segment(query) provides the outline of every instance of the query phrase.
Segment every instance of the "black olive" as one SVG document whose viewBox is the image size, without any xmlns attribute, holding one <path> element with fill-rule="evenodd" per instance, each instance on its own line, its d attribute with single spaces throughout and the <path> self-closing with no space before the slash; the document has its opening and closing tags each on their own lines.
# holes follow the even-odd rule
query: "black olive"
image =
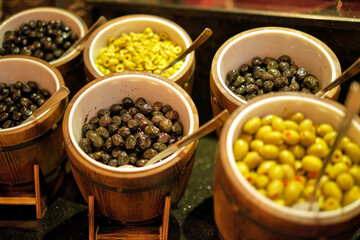
<svg viewBox="0 0 360 240">
<path fill-rule="evenodd" d="M 311 90 L 315 90 L 319 85 L 319 83 L 317 79 L 313 76 L 308 76 L 303 80 L 302 85 L 306 88 L 307 88 Z"/>
<path fill-rule="evenodd" d="M 148 148 L 148 149 L 144 151 L 143 156 L 145 159 L 150 159 L 155 156 L 158 152 L 154 149 L 152 148 Z"/>
<path fill-rule="evenodd" d="M 246 64 L 242 64 L 239 68 L 239 72 L 240 74 L 244 74 L 250 72 L 252 72 L 252 67 L 250 65 Z"/>
<path fill-rule="evenodd" d="M 159 128 L 161 132 L 170 132 L 172 128 L 172 121 L 170 119 L 167 118 L 163 119 L 161 122 L 160 120 L 159 127 Z"/>
<path fill-rule="evenodd" d="M 112 106 L 111 104 L 110 111 L 110 112 L 112 116 L 117 115 L 121 112 L 119 111 L 123 109 L 123 108 L 121 104 L 113 104 Z"/>
<path fill-rule="evenodd" d="M 140 109 L 141 105 L 145 104 L 148 102 L 142 97 L 140 97 L 136 99 L 134 105 L 135 103 L 135 107 L 139 109 Z"/>
<path fill-rule="evenodd" d="M 144 131 L 147 126 L 148 126 L 154 125 L 154 123 L 148 119 L 146 118 L 144 118 L 139 121 L 139 126 L 142 131 Z"/>
<path fill-rule="evenodd" d="M 100 117 L 99 122 L 99 126 L 102 127 L 108 127 L 111 123 L 112 125 L 112 118 L 108 115 Z"/>
<path fill-rule="evenodd" d="M 125 165 L 129 163 L 130 159 L 128 155 L 125 151 L 121 151 L 119 154 L 117 161 L 118 166 L 122 166 Z"/>
<path fill-rule="evenodd" d="M 172 110 L 172 107 L 170 105 L 166 104 L 162 106 L 161 110 L 165 115 L 168 111 Z"/>
<path fill-rule="evenodd" d="M 268 92 L 272 91 L 274 84 L 274 82 L 272 81 L 265 81 L 263 84 L 263 88 L 264 92 Z"/>
<path fill-rule="evenodd" d="M 137 141 L 137 139 L 134 135 L 130 135 L 126 138 L 125 143 L 125 148 L 129 150 L 134 149 L 135 149 Z"/>
<path fill-rule="evenodd" d="M 289 83 L 288 79 L 285 77 L 279 77 L 281 78 L 276 78 L 274 81 L 274 86 L 279 89 L 284 87 L 288 85 Z"/>
<path fill-rule="evenodd" d="M 164 144 L 168 142 L 170 140 L 171 136 L 167 133 L 160 133 L 156 141 L 160 143 L 164 143 Z M 179 126 L 174 124 L 173 126 L 173 130 L 175 126 Z M 171 132 L 175 135 L 178 135 L 174 133 L 174 131 Z"/>
<path fill-rule="evenodd" d="M 147 115 L 151 114 L 153 112 L 153 108 L 151 104 L 149 104 L 145 103 L 141 105 L 140 108 L 140 112 L 146 116 Z"/>
<path fill-rule="evenodd" d="M 146 126 L 144 130 L 145 133 L 151 138 L 157 138 L 159 136 L 160 132 L 159 128 L 157 128 L 157 127 L 153 125 L 148 125 L 150 126 Z"/>
<path fill-rule="evenodd" d="M 134 106 L 134 103 L 132 99 L 128 97 L 124 97 L 122 101 L 122 106 L 123 104 L 124 108 L 129 109 L 129 108 Z"/>
<path fill-rule="evenodd" d="M 257 56 L 255 57 L 251 60 L 252 66 L 259 66 L 263 64 L 263 59 Z"/>
<path fill-rule="evenodd" d="M 281 56 L 276 60 L 279 62 L 279 63 L 283 61 L 283 62 L 287 62 L 287 63 L 291 64 L 291 58 L 287 55 L 283 55 Z"/>
<path fill-rule="evenodd" d="M 109 138 L 110 135 L 108 130 L 104 127 L 102 126 L 101 126 L 95 130 L 103 139 L 105 139 Z"/>
<path fill-rule="evenodd" d="M 279 63 L 278 67 L 281 72 L 282 72 L 290 68 L 290 66 L 288 62 L 283 61 L 279 62 Z"/>
<path fill-rule="evenodd" d="M 175 122 L 172 126 L 172 128 L 171 133 L 176 136 L 179 136 L 183 134 L 183 124 L 182 126 L 181 122 L 177 122 L 179 121 Z"/>
<path fill-rule="evenodd" d="M 121 136 L 121 137 L 126 138 L 131 134 L 131 130 L 126 126 L 122 126 L 118 131 L 117 133 Z"/>
<path fill-rule="evenodd" d="M 141 134 L 137 137 L 137 141 L 140 148 L 144 150 L 145 149 L 149 148 L 151 146 L 152 142 L 149 136 L 145 134 Z"/>
<path fill-rule="evenodd" d="M 153 105 L 154 111 L 161 111 L 162 105 L 162 103 L 160 102 L 155 102 Z"/>
<path fill-rule="evenodd" d="M 142 167 L 146 165 L 146 163 L 150 160 L 146 159 L 141 159 L 137 161 L 136 164 L 137 167 Z"/>
<path fill-rule="evenodd" d="M 124 140 L 122 136 L 119 134 L 115 134 L 111 136 L 112 146 L 114 147 L 118 147 L 123 145 L 124 144 Z"/>
<path fill-rule="evenodd" d="M 305 68 L 299 68 L 296 73 L 296 77 L 301 81 L 306 77 L 308 73 L 307 72 Z"/>
<path fill-rule="evenodd" d="M 79 146 L 86 154 L 91 152 L 91 148 L 90 141 L 88 138 L 81 138 L 79 142 Z"/>
<path fill-rule="evenodd" d="M 279 66 L 277 61 L 273 60 L 270 60 L 267 65 L 267 69 L 278 69 Z"/>
<path fill-rule="evenodd" d="M 110 110 L 106 109 L 101 109 L 97 111 L 97 116 L 99 119 L 104 116 L 110 116 L 111 113 Z"/>
<path fill-rule="evenodd" d="M 236 90 L 236 87 L 241 86 L 239 85 L 245 84 L 246 81 L 244 77 L 239 75 L 236 79 L 235 82 L 234 80 L 231 86 L 234 86 Z"/>
<path fill-rule="evenodd" d="M 227 73 L 227 80 L 229 83 L 230 84 L 234 81 L 235 81 L 238 76 L 239 76 L 238 72 L 234 69 L 230 71 Z"/>
<path fill-rule="evenodd" d="M 102 137 L 97 133 L 93 130 L 88 130 L 90 131 L 87 131 L 85 135 L 90 141 L 92 146 L 96 149 L 101 149 L 104 144 L 104 141 Z"/>
</svg>

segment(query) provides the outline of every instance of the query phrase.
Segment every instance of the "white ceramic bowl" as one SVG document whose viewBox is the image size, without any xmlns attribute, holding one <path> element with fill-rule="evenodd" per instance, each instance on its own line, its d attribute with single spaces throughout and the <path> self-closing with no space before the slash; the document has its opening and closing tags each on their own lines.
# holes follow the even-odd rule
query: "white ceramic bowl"
<svg viewBox="0 0 360 240">
<path fill-rule="evenodd" d="M 199 122 L 197 110 L 189 95 L 179 86 L 170 80 L 155 74 L 133 71 L 106 75 L 87 84 L 75 95 L 69 104 L 64 117 L 63 127 L 65 144 L 75 179 L 85 199 L 90 195 L 94 195 L 99 207 L 99 211 L 106 216 L 117 220 L 134 222 L 148 220 L 157 216 L 163 210 L 159 208 L 166 194 L 171 194 L 173 203 L 177 203 L 184 193 L 193 165 L 197 142 L 192 143 L 166 158 L 161 162 L 145 167 L 123 168 L 112 167 L 99 162 L 91 158 L 81 150 L 78 144 L 81 138 L 82 126 L 86 120 L 94 116 L 99 109 L 108 108 L 114 103 L 118 103 L 125 97 L 131 97 L 134 101 L 141 96 L 149 103 L 160 102 L 171 105 L 173 109 L 177 111 L 184 128 L 184 135 L 188 135 L 198 128 Z M 128 203 L 134 207 L 126 207 Z M 107 202 L 102 201 L 106 198 Z"/>
<path fill-rule="evenodd" d="M 262 117 L 268 114 L 275 114 L 282 117 L 285 117 L 292 113 L 298 112 L 302 112 L 306 118 L 311 119 L 315 124 L 326 123 L 333 125 L 334 129 L 338 129 L 344 116 L 344 106 L 330 99 L 323 99 L 307 94 L 286 92 L 259 96 L 250 101 L 233 112 L 227 123 L 225 124 L 220 136 L 218 151 L 217 166 L 220 166 L 222 179 L 218 178 L 214 181 L 225 183 L 219 187 L 214 188 L 214 196 L 215 216 L 220 232 L 224 231 L 224 235 L 229 234 L 224 227 L 224 222 L 220 215 L 221 208 L 225 208 L 230 211 L 236 208 L 227 206 L 222 202 L 220 203 L 217 194 L 221 195 L 221 192 L 227 192 L 229 197 L 236 206 L 241 209 L 238 213 L 246 209 L 251 209 L 254 211 L 248 211 L 244 214 L 235 214 L 236 221 L 229 221 L 235 224 L 243 215 L 253 219 L 253 222 L 245 220 L 244 226 L 250 227 L 257 225 L 259 232 L 254 231 L 248 234 L 270 234 L 270 236 L 286 236 L 290 238 L 292 234 L 301 237 L 308 236 L 334 236 L 342 232 L 349 233 L 350 229 L 354 230 L 354 226 L 360 222 L 360 199 L 351 204 L 340 209 L 331 211 L 309 212 L 281 206 L 259 193 L 255 189 L 238 170 L 233 153 L 233 148 L 234 142 L 238 139 L 242 132 L 242 127 L 246 121 L 255 116 Z M 360 145 L 360 121 L 359 117 L 355 117 L 346 135 L 353 141 Z M 240 229 L 233 233 L 234 237 L 249 237 L 246 232 L 242 232 Z M 263 227 L 256 223 L 259 221 L 263 222 Z M 264 219 L 274 219 L 268 222 Z M 355 223 L 349 226 L 349 222 Z M 238 203 L 242 200 L 242 204 Z"/>
<path fill-rule="evenodd" d="M 256 56 L 263 58 L 268 56 L 276 59 L 283 55 L 288 55 L 297 66 L 306 68 L 308 72 L 314 75 L 319 79 L 320 87 L 324 87 L 336 78 L 341 72 L 340 64 L 336 56 L 330 48 L 324 43 L 318 39 L 306 33 L 294 29 L 279 27 L 261 27 L 242 32 L 228 39 L 217 51 L 212 61 L 210 77 L 210 84 L 212 95 L 212 102 L 213 108 L 225 108 L 232 112 L 239 106 L 247 102 L 234 94 L 227 86 L 226 76 L 229 71 L 233 69 L 238 69 L 240 65 L 245 63 L 251 65 L 251 59 Z M 339 93 L 339 86 L 328 93 L 328 97 L 336 100 Z"/>
<path fill-rule="evenodd" d="M 79 38 L 85 35 L 88 28 L 86 24 L 81 17 L 70 11 L 61 8 L 51 7 L 38 7 L 25 10 L 17 13 L 13 15 L 0 24 L 0 45 L 2 45 L 4 39 L 4 35 L 6 31 L 13 31 L 18 28 L 23 23 L 28 22 L 31 20 L 45 20 L 43 21 L 57 20 L 57 19 L 61 20 L 70 27 L 72 31 L 76 33 Z M 75 65 L 74 60 L 79 61 L 78 55 L 82 52 L 78 50 L 74 50 L 68 54 L 57 59 L 49 62 L 52 66 L 56 67 L 63 73 L 69 71 Z"/>
<path fill-rule="evenodd" d="M 184 49 L 188 47 L 192 42 L 191 38 L 183 28 L 174 22 L 158 16 L 139 14 L 132 15 L 128 15 L 116 18 L 109 21 L 98 28 L 89 38 L 84 49 L 84 58 L 85 70 L 89 81 L 104 75 L 98 69 L 95 65 L 95 62 L 97 55 L 103 47 L 107 46 L 107 42 L 110 37 L 119 38 L 123 32 L 129 34 L 130 32 L 139 33 L 143 32 L 146 27 L 152 28 L 155 33 L 164 32 L 168 34 L 169 38 L 174 41 Z M 183 66 L 173 75 L 169 78 L 183 87 L 188 93 L 191 92 L 192 82 L 195 66 L 195 53 L 193 52 L 186 56 Z"/>
</svg>

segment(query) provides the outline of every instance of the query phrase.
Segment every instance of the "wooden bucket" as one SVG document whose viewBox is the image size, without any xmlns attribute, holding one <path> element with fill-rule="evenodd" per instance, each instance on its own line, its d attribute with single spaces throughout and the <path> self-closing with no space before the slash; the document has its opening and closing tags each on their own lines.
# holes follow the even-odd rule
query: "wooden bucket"
<svg viewBox="0 0 360 240">
<path fill-rule="evenodd" d="M 66 149 L 73 174 L 77 184 L 85 200 L 88 200 L 89 195 L 93 195 L 98 212 L 109 218 L 124 222 L 141 222 L 150 220 L 162 214 L 165 196 L 171 196 L 172 206 L 176 205 L 183 195 L 191 173 L 195 157 L 195 151 L 197 147 L 197 142 L 192 143 L 165 159 L 161 162 L 150 166 L 138 168 L 118 168 L 109 166 L 92 159 L 81 150 L 78 144 L 81 137 L 81 128 L 86 118 L 93 117 L 100 108 L 108 108 L 113 104 L 118 102 L 125 97 L 130 97 L 135 100 L 139 97 L 144 97 L 150 104 L 159 101 L 170 105 L 179 112 L 180 120 L 184 126 L 184 134 L 189 134 L 198 128 L 199 123 L 197 110 L 190 96 L 179 86 L 166 78 L 153 74 L 135 71 L 131 72 L 116 73 L 104 76 L 89 83 L 76 94 L 69 104 L 64 117 L 63 129 Z"/>
<path fill-rule="evenodd" d="M 32 190 L 34 187 L 34 164 L 39 164 L 40 170 L 49 185 L 56 184 L 57 180 L 62 168 L 61 165 L 64 161 L 66 157 L 63 141 L 61 122 L 68 100 L 66 99 L 56 105 L 36 119 L 28 123 L 11 128 L 5 129 L 0 129 L 0 192 L 19 192 Z M 46 62 L 36 58 L 23 56 L 7 56 L 0 58 L 0 70 L 1 74 L 0 81 L 9 84 L 19 81 L 25 82 L 30 81 L 34 81 L 38 83 L 39 87 L 46 89 L 52 94 L 64 84 L 63 78 L 58 70 Z"/>
<path fill-rule="evenodd" d="M 360 224 L 360 199 L 341 209 L 330 211 L 312 212 L 297 210 L 279 205 L 259 193 L 238 170 L 233 154 L 233 144 L 241 134 L 243 124 L 252 117 L 257 116 L 261 117 L 271 113 L 284 117 L 291 113 L 299 111 L 316 123 L 328 123 L 337 127 L 342 120 L 345 108 L 337 102 L 327 99 L 322 99 L 307 94 L 293 93 L 282 93 L 275 96 L 264 95 L 235 110 L 222 130 L 216 156 L 216 164 L 214 176 L 214 213 L 216 225 L 220 236 L 225 240 L 238 239 L 350 239 L 359 228 Z M 360 145 L 360 120 L 357 116 L 349 130 L 347 136 L 355 142 Z"/>
<path fill-rule="evenodd" d="M 77 34 L 79 38 L 85 35 L 88 29 L 86 24 L 81 17 L 74 13 L 68 10 L 62 8 L 52 7 L 36 7 L 19 12 L 10 17 L 0 24 L 0 44 L 2 47 L 5 31 L 13 31 L 18 28 L 23 23 L 28 22 L 31 20 L 43 20 L 45 21 L 56 20 L 58 19 L 63 21 L 67 25 L 71 28 L 71 30 Z M 66 85 L 70 90 L 72 92 L 76 92 L 82 87 L 86 84 L 85 80 L 79 79 L 73 79 L 67 76 L 72 74 L 73 71 L 80 67 L 84 67 L 81 64 L 82 60 L 82 56 L 81 52 L 83 49 L 83 45 L 81 48 L 75 49 L 68 54 L 57 59 L 49 62 L 50 64 L 58 69 L 64 77 Z"/>
<path fill-rule="evenodd" d="M 107 45 L 107 40 L 111 37 L 119 38 L 123 32 L 129 34 L 130 32 L 139 33 L 143 32 L 146 27 L 151 27 L 155 33 L 164 32 L 168 34 L 169 38 L 174 41 L 184 49 L 188 47 L 192 44 L 192 40 L 186 31 L 181 26 L 167 19 L 158 16 L 140 14 L 128 15 L 116 18 L 109 21 L 101 26 L 93 32 L 87 41 L 83 52 L 83 56 L 85 67 L 85 73 L 87 77 L 87 81 L 91 81 L 104 75 L 95 67 L 95 61 L 100 50 Z M 173 75 L 169 79 L 181 86 L 190 94 L 192 90 L 195 70 L 195 51 L 186 56 L 184 65 Z"/>
<path fill-rule="evenodd" d="M 238 107 L 248 102 L 235 95 L 228 87 L 226 79 L 226 75 L 230 70 L 237 69 L 244 63 L 251 65 L 251 59 L 256 56 L 263 58 L 267 56 L 277 58 L 284 54 L 290 56 L 293 62 L 300 67 L 304 67 L 318 78 L 321 86 L 326 86 L 338 76 L 341 74 L 341 66 L 336 56 L 328 46 L 313 36 L 297 30 L 279 27 L 262 27 L 248 30 L 240 33 L 227 40 L 217 51 L 212 61 L 210 76 L 210 93 L 212 110 L 214 117 L 226 108 L 231 113 Z M 328 97 L 335 100 L 337 99 L 341 88 L 337 87 L 329 92 Z"/>
</svg>

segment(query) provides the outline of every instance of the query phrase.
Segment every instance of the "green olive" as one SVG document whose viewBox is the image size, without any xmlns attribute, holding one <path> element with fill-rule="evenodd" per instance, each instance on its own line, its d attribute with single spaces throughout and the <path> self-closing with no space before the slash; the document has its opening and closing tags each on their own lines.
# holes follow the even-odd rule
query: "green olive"
<svg viewBox="0 0 360 240">
<path fill-rule="evenodd" d="M 253 134 L 254 133 L 260 128 L 261 124 L 261 119 L 258 117 L 254 117 L 250 119 L 244 124 L 243 129 L 244 132 L 249 134 Z"/>
<path fill-rule="evenodd" d="M 259 139 L 257 139 L 253 140 L 250 144 L 250 150 L 253 151 L 261 152 L 263 145 L 264 147 L 264 143 L 263 141 Z"/>
<path fill-rule="evenodd" d="M 354 180 L 357 185 L 360 185 L 360 165 L 356 165 L 358 164 L 351 166 L 349 170 L 348 170 L 351 175 L 353 176 Z"/>
<path fill-rule="evenodd" d="M 321 159 L 315 156 L 309 155 L 307 155 L 303 157 L 301 161 L 303 169 L 308 172 L 319 172 L 322 166 L 322 162 Z"/>
<path fill-rule="evenodd" d="M 253 136 L 251 134 L 243 133 L 242 133 L 240 137 L 240 139 L 242 139 L 248 143 L 249 143 L 253 140 Z"/>
<path fill-rule="evenodd" d="M 273 131 L 269 132 L 266 132 L 268 133 L 264 134 L 263 138 L 262 138 L 265 144 L 271 144 L 280 145 L 284 143 L 282 132 L 278 131 Z"/>
<path fill-rule="evenodd" d="M 358 186 L 353 186 L 353 187 L 344 193 L 343 200 L 343 205 L 346 206 L 360 199 L 360 187 Z"/>
<path fill-rule="evenodd" d="M 297 123 L 294 121 L 290 120 L 286 120 L 284 121 L 285 129 L 292 129 L 296 131 L 298 131 L 298 127 L 299 127 Z"/>
<path fill-rule="evenodd" d="M 277 158 L 279 154 L 279 150 L 277 146 L 273 144 L 264 144 L 264 146 L 262 148 L 261 155 L 266 159 L 277 159 Z"/>
<path fill-rule="evenodd" d="M 249 174 L 244 175 L 245 179 L 252 185 L 255 185 L 256 184 L 256 180 L 258 176 L 258 174 L 256 172 L 252 171 L 248 173 Z"/>
<path fill-rule="evenodd" d="M 334 152 L 333 156 L 332 154 L 331 162 L 334 163 L 342 161 L 343 157 L 342 151 L 340 149 L 336 149 Z"/>
<path fill-rule="evenodd" d="M 237 161 L 236 164 L 238 169 L 244 176 L 248 174 L 249 172 L 250 171 L 248 167 L 245 163 L 241 161 Z"/>
<path fill-rule="evenodd" d="M 351 160 L 355 163 L 360 163 L 360 148 L 357 144 L 353 142 L 348 142 L 350 143 L 345 144 L 344 149 L 345 154 L 349 156 Z"/>
<path fill-rule="evenodd" d="M 354 185 L 354 181 L 353 176 L 346 172 L 342 173 L 340 173 L 336 178 L 336 182 L 342 191 L 346 191 L 353 187 Z"/>
<path fill-rule="evenodd" d="M 328 211 L 335 210 L 341 207 L 340 205 L 340 201 L 338 199 L 331 197 L 330 197 L 326 199 L 323 204 L 322 207 L 323 210 Z"/>
<path fill-rule="evenodd" d="M 287 119 L 291 120 L 299 124 L 300 123 L 304 120 L 304 115 L 302 113 L 298 112 L 297 112 L 293 114 L 288 117 Z"/>
<path fill-rule="evenodd" d="M 294 146 L 290 146 L 289 150 L 293 153 L 296 159 L 300 159 L 305 156 L 306 151 L 304 147 L 300 145 L 296 145 Z"/>
<path fill-rule="evenodd" d="M 278 117 L 274 117 L 271 122 L 272 129 L 275 131 L 279 131 L 281 132 L 285 130 L 285 126 L 284 121 L 282 118 Z"/>
<path fill-rule="evenodd" d="M 331 132 L 329 132 L 325 134 L 323 138 L 324 140 L 327 144 L 327 145 L 331 147 L 332 145 L 333 147 L 333 144 L 337 136 L 337 132 L 333 131 Z"/>
<path fill-rule="evenodd" d="M 268 175 L 268 173 L 271 167 L 275 166 L 277 162 L 269 160 L 266 160 L 264 161 L 258 166 L 257 170 L 257 174 L 262 175 Z"/>
<path fill-rule="evenodd" d="M 300 136 L 298 132 L 296 130 L 292 129 L 288 129 L 288 130 L 283 131 L 283 138 L 286 144 L 291 145 L 296 145 L 298 144 L 300 140 Z"/>
<path fill-rule="evenodd" d="M 302 120 L 299 124 L 299 130 L 300 132 L 305 131 L 311 131 L 313 127 L 313 123 L 312 120 L 308 119 L 306 119 Z"/>
<path fill-rule="evenodd" d="M 242 139 L 237 139 L 239 140 L 236 140 L 233 146 L 233 151 L 235 160 L 237 161 L 241 161 L 249 151 L 249 145 L 246 141 Z"/>
<path fill-rule="evenodd" d="M 328 174 L 330 178 L 335 180 L 339 174 L 343 173 L 348 171 L 348 166 L 343 162 L 338 162 L 334 164 L 333 164 L 328 173 Z"/>
<path fill-rule="evenodd" d="M 247 153 L 244 158 L 243 161 L 249 168 L 249 169 L 253 169 L 257 167 L 263 160 L 259 153 L 255 151 L 251 151 Z"/>
<path fill-rule="evenodd" d="M 315 143 L 311 145 L 307 148 L 307 155 L 312 155 L 316 156 L 320 158 L 326 157 L 329 151 L 329 148 L 325 145 L 321 143 Z"/>
<path fill-rule="evenodd" d="M 268 174 L 269 178 L 272 180 L 276 179 L 280 179 L 280 180 L 284 179 L 285 173 L 284 169 L 281 164 L 276 164 L 270 168 Z"/>
<path fill-rule="evenodd" d="M 299 135 L 300 135 L 300 144 L 305 147 L 307 147 L 314 143 L 315 143 L 316 139 L 316 134 L 313 132 L 309 130 L 303 130 L 305 131 L 301 131 Z"/>
<path fill-rule="evenodd" d="M 273 179 L 275 180 L 271 180 L 267 186 L 267 196 L 272 199 L 276 199 L 280 197 L 281 197 L 282 194 L 284 189 L 284 185 L 282 181 L 278 179 Z"/>
<path fill-rule="evenodd" d="M 294 155 L 290 150 L 284 149 L 282 150 L 281 150 L 278 157 L 280 162 L 285 164 L 294 165 L 295 160 L 295 156 Z"/>
<path fill-rule="evenodd" d="M 305 186 L 302 192 L 303 197 L 308 200 L 309 198 L 310 200 L 310 198 L 313 193 L 314 189 L 314 185 L 308 185 L 306 186 Z M 321 193 L 320 189 L 319 188 L 316 190 L 315 197 L 317 200 L 320 197 Z"/>
<path fill-rule="evenodd" d="M 265 136 L 270 132 L 272 131 L 272 127 L 268 125 L 263 125 L 265 126 L 261 126 L 257 132 L 256 131 L 255 138 L 258 139 L 262 140 L 264 139 L 264 135 Z"/>
<path fill-rule="evenodd" d="M 268 176 L 264 175 L 258 175 L 257 179 L 256 180 L 256 186 L 260 189 L 265 189 L 268 184 L 270 180 Z"/>
<path fill-rule="evenodd" d="M 292 165 L 291 167 L 289 164 L 283 164 L 281 165 L 284 171 L 284 179 L 290 180 L 294 180 L 295 178 L 295 171 Z"/>
<path fill-rule="evenodd" d="M 322 191 L 325 197 L 327 198 L 331 197 L 336 199 L 340 202 L 342 200 L 343 194 L 341 190 L 337 184 L 333 181 L 327 181 L 324 185 L 322 189 Z"/>
<path fill-rule="evenodd" d="M 317 134 L 321 136 L 322 137 L 326 136 L 324 135 L 330 132 L 333 132 L 334 130 L 332 126 L 329 124 L 323 123 L 319 125 L 316 129 Z"/>
<path fill-rule="evenodd" d="M 296 202 L 297 202 L 300 197 L 301 196 L 303 187 L 298 181 L 292 180 L 286 186 L 284 190 L 284 199 L 287 206 L 290 206 Z"/>
<path fill-rule="evenodd" d="M 269 114 L 261 118 L 262 125 L 271 125 L 273 118 L 277 117 L 277 116 L 273 114 Z"/>
</svg>

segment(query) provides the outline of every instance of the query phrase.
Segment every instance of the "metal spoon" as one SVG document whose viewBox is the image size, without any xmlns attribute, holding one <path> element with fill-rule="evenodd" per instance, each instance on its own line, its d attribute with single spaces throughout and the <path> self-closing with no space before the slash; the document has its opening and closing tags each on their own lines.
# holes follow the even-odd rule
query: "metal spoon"
<svg viewBox="0 0 360 240">
<path fill-rule="evenodd" d="M 185 146 L 190 143 L 208 134 L 224 124 L 230 115 L 230 114 L 227 110 L 223 110 L 222 112 L 212 119 L 206 123 L 204 124 L 197 130 L 191 134 L 183 138 L 177 142 L 171 145 L 164 150 L 159 153 L 149 160 L 145 165 L 146 166 L 152 165 L 153 164 L 166 157 Z"/>
<path fill-rule="evenodd" d="M 94 30 L 95 30 L 101 25 L 107 21 L 107 19 L 103 16 L 101 16 L 92 26 L 85 34 L 82 38 L 79 39 L 64 52 L 62 56 L 64 56 L 68 54 L 75 49 L 77 50 L 81 49 L 81 47 L 86 40 L 87 40 Z"/>
<path fill-rule="evenodd" d="M 349 79 L 356 75 L 356 74 L 360 72 L 360 58 L 358 58 L 354 63 L 339 76 L 333 81 L 328 85 L 321 90 L 316 93 L 315 95 L 324 98 L 330 90 L 339 85 L 345 82 Z"/>
<path fill-rule="evenodd" d="M 199 47 L 200 46 L 212 35 L 212 30 L 208 28 L 205 28 L 203 31 L 193 43 L 178 57 L 160 72 L 159 75 L 163 74 L 164 73 L 170 68 L 176 64 L 176 63 L 182 59 L 188 54 Z"/>
<path fill-rule="evenodd" d="M 324 160 L 323 165 L 317 177 L 312 194 L 309 200 L 306 202 L 299 203 L 292 206 L 294 208 L 302 210 L 316 211 L 320 210 L 318 205 L 317 202 L 314 202 L 317 188 L 318 188 L 320 179 L 324 173 L 324 171 L 330 160 L 333 154 L 341 140 L 346 133 L 348 128 L 351 124 L 353 117 L 358 114 L 360 107 L 360 86 L 358 82 L 354 82 L 350 85 L 349 92 L 345 104 L 346 108 L 346 112 L 343 120 L 339 128 L 337 136 L 331 149 L 329 153 Z"/>
<path fill-rule="evenodd" d="M 69 95 L 70 92 L 68 88 L 64 86 L 62 86 L 47 100 L 46 100 L 44 104 L 34 111 L 35 112 L 20 124 L 24 124 L 31 121 L 46 111 L 51 108 L 62 100 Z"/>
</svg>

